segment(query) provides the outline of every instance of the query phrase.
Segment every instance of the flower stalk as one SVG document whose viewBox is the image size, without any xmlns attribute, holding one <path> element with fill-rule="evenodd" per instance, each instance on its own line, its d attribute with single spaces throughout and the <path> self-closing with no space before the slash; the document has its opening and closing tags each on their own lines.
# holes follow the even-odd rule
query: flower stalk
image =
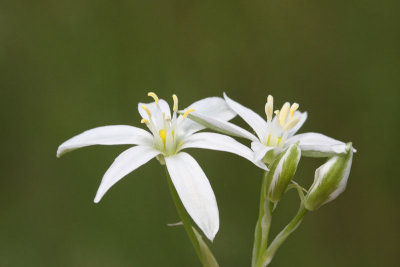
<svg viewBox="0 0 400 267">
<path fill-rule="evenodd" d="M 258 220 L 256 224 L 254 242 L 253 247 L 252 266 L 255 266 L 256 262 L 263 250 L 267 249 L 268 242 L 268 238 L 271 224 L 273 205 L 273 203 L 269 201 L 266 197 L 267 187 L 267 180 L 268 172 L 265 172 L 263 178 L 262 187 L 261 185 L 260 201 L 259 216 Z"/>
<path fill-rule="evenodd" d="M 307 212 L 307 209 L 302 205 L 299 209 L 297 213 L 287 226 L 280 232 L 272 242 L 268 248 L 265 252 L 260 258 L 260 262 L 255 266 L 259 267 L 262 267 L 266 266 L 270 263 L 278 249 L 289 236 L 295 231 L 302 221 L 303 218 Z"/>
<path fill-rule="evenodd" d="M 204 267 L 219 267 L 219 266 L 215 258 L 206 244 L 202 239 L 200 235 L 191 224 L 190 219 L 184 207 L 174 186 L 167 169 L 166 170 L 166 174 L 169 187 L 173 201 L 177 210 L 179 216 L 182 222 L 186 232 L 191 242 L 200 261 Z"/>
</svg>

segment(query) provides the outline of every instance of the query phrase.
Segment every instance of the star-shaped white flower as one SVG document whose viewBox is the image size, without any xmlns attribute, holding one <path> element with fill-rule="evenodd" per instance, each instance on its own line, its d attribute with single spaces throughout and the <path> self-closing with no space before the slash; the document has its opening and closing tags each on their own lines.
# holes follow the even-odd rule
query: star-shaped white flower
<svg viewBox="0 0 400 267">
<path fill-rule="evenodd" d="M 255 161 L 264 159 L 268 161 L 276 155 L 292 144 L 298 143 L 301 150 L 302 155 L 312 157 L 327 157 L 339 154 L 346 153 L 346 144 L 342 142 L 319 133 L 312 132 L 295 135 L 307 118 L 307 113 L 298 111 L 299 104 L 295 103 L 291 105 L 287 101 L 280 110 L 273 111 L 273 97 L 269 94 L 265 108 L 267 121 L 250 109 L 231 99 L 224 93 L 224 97 L 229 107 L 233 110 L 247 123 L 252 127 L 256 135 L 236 125 L 205 114 L 194 112 L 189 115 L 189 118 L 217 131 L 234 136 L 245 138 L 252 141 L 251 146 L 255 154 Z"/>
<path fill-rule="evenodd" d="M 147 94 L 154 98 L 154 102 L 147 104 L 139 103 L 139 112 L 143 118 L 142 123 L 146 124 L 150 132 L 131 126 L 123 125 L 103 126 L 86 131 L 68 140 L 59 146 L 57 153 L 58 157 L 67 152 L 79 148 L 92 145 L 110 145 L 131 144 L 136 146 L 128 149 L 119 155 L 104 175 L 94 200 L 96 204 L 113 185 L 125 176 L 150 160 L 156 157 L 161 163 L 166 165 L 172 181 L 185 208 L 194 221 L 209 239 L 213 240 L 219 228 L 219 213 L 215 197 L 209 181 L 201 168 L 194 158 L 181 150 L 188 148 L 202 148 L 230 152 L 246 158 L 260 167 L 266 169 L 265 165 L 261 162 L 255 162 L 253 151 L 230 137 L 222 134 L 202 132 L 196 133 L 206 127 L 186 118 L 194 109 L 199 114 L 204 114 L 222 121 L 231 120 L 235 115 L 222 98 L 212 97 L 195 102 L 183 111 L 183 115 L 178 115 L 178 98 L 173 94 L 174 103 L 172 116 L 167 102 L 159 98 L 153 93 Z"/>
</svg>

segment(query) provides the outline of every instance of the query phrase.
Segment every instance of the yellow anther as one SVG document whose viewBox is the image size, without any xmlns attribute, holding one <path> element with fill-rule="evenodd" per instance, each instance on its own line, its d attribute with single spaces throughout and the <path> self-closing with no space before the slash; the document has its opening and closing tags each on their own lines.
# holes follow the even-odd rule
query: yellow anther
<svg viewBox="0 0 400 267">
<path fill-rule="evenodd" d="M 273 105 L 273 97 L 270 95 L 268 95 L 267 100 L 268 103 L 272 103 Z"/>
<path fill-rule="evenodd" d="M 297 116 L 295 117 L 288 122 L 283 128 L 284 131 L 290 130 L 291 129 L 299 122 L 300 118 L 301 117 Z"/>
<path fill-rule="evenodd" d="M 299 104 L 297 103 L 293 103 L 290 109 L 290 118 L 293 118 L 295 111 L 299 108 Z"/>
<path fill-rule="evenodd" d="M 278 141 L 277 144 L 279 145 L 282 139 L 281 137 L 278 137 Z"/>
<path fill-rule="evenodd" d="M 143 105 L 141 106 L 143 110 L 144 109 L 148 115 L 150 119 L 151 117 L 151 113 L 147 106 Z"/>
<path fill-rule="evenodd" d="M 272 121 L 273 113 L 273 98 L 270 94 L 267 99 L 267 102 L 265 106 L 265 112 L 267 117 L 267 121 Z"/>
<path fill-rule="evenodd" d="M 184 114 L 182 118 L 183 121 L 186 117 L 187 117 L 189 113 L 195 111 L 194 109 L 188 109 Z"/>
<path fill-rule="evenodd" d="M 173 111 L 177 111 L 178 109 L 178 99 L 176 95 L 174 93 L 172 96 L 174 103 L 173 107 Z"/>
<path fill-rule="evenodd" d="M 162 140 L 165 146 L 166 141 L 167 131 L 163 129 L 159 131 L 159 135 Z"/>
<path fill-rule="evenodd" d="M 290 105 L 287 101 L 283 106 L 280 112 L 279 117 L 279 121 L 281 126 L 283 127 L 285 125 L 288 113 L 289 113 Z"/>
<path fill-rule="evenodd" d="M 279 110 L 275 110 L 274 113 L 277 117 L 278 116 L 280 111 Z"/>
<path fill-rule="evenodd" d="M 150 123 L 147 119 L 143 119 L 142 118 L 141 123 L 145 123 L 146 125 L 150 125 Z"/>
<path fill-rule="evenodd" d="M 159 101 L 159 99 L 155 93 L 153 92 L 149 92 L 148 95 L 149 96 L 153 98 L 156 103 L 157 105 Z"/>
</svg>

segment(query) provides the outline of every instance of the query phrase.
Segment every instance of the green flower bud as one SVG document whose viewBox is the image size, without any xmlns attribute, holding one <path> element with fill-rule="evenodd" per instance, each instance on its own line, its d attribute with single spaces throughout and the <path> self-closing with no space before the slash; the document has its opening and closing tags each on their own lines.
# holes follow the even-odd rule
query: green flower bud
<svg viewBox="0 0 400 267">
<path fill-rule="evenodd" d="M 296 171 L 301 155 L 301 151 L 297 144 L 293 144 L 277 157 L 273 163 L 267 176 L 267 184 L 266 188 L 267 190 L 266 194 L 268 199 L 273 202 L 278 202 L 281 198 L 285 191 L 289 183 L 292 179 Z"/>
<path fill-rule="evenodd" d="M 332 157 L 324 164 L 316 170 L 314 181 L 309 190 L 304 203 L 307 209 L 312 211 L 333 200 L 345 190 L 351 167 L 353 154 L 352 144 L 348 143 L 346 146 L 346 153 L 337 155 Z"/>
</svg>

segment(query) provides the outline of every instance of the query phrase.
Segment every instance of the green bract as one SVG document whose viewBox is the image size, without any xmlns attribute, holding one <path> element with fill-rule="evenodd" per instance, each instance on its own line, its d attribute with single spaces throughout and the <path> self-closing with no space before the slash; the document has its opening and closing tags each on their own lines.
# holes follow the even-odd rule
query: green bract
<svg viewBox="0 0 400 267">
<path fill-rule="evenodd" d="M 314 182 L 309 190 L 307 195 L 305 199 L 305 207 L 309 210 L 316 210 L 324 204 L 333 200 L 345 190 L 351 167 L 352 162 L 353 152 L 352 144 L 348 143 L 346 146 L 346 153 L 334 156 L 329 159 L 326 163 L 321 166 L 316 170 L 315 175 Z"/>
<path fill-rule="evenodd" d="M 291 145 L 282 153 L 277 157 L 273 163 L 267 176 L 267 198 L 272 202 L 278 202 L 281 198 L 285 191 L 288 185 L 292 179 L 296 171 L 301 155 L 301 151 L 297 143 L 292 145 Z"/>
</svg>

